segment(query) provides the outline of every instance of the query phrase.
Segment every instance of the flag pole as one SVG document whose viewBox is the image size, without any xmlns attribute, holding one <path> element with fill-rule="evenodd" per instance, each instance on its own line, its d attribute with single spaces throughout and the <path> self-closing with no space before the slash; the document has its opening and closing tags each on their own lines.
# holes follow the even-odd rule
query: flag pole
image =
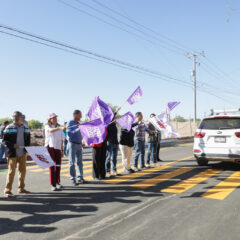
<svg viewBox="0 0 240 240">
<path fill-rule="evenodd" d="M 120 107 L 120 109 L 124 107 L 123 106 L 129 101 L 126 100 Z"/>
</svg>

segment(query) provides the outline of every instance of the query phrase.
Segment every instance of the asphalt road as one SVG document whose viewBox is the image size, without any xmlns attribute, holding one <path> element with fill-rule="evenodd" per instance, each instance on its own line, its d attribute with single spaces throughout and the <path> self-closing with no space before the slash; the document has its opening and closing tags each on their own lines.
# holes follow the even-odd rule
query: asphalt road
<svg viewBox="0 0 240 240">
<path fill-rule="evenodd" d="M 50 192 L 48 173 L 38 168 L 33 164 L 29 162 L 26 186 L 32 193 L 25 196 L 18 196 L 13 199 L 0 198 L 0 239 L 19 240 L 37 239 L 44 240 L 50 239 L 54 240 L 59 239 L 73 240 L 80 239 L 106 239 L 127 240 L 138 239 L 143 240 L 147 239 L 156 240 L 162 239 L 167 240 L 196 240 L 200 239 L 213 240 L 239 239 L 240 234 L 239 221 L 240 176 L 239 167 L 230 163 L 216 163 L 206 167 L 198 167 L 192 155 L 192 145 L 190 143 L 162 149 L 161 157 L 164 161 L 157 167 L 130 175 L 116 177 L 103 182 L 93 182 L 75 187 L 71 187 L 68 176 L 67 162 L 63 162 L 62 177 L 62 183 L 65 187 L 61 192 Z M 85 174 L 87 180 L 91 181 L 91 162 L 90 155 L 86 154 L 84 158 Z M 0 164 L 0 189 L 3 190 L 6 176 L 5 166 Z M 119 172 L 122 173 L 121 162 L 119 157 Z M 16 193 L 16 182 L 13 189 Z"/>
</svg>

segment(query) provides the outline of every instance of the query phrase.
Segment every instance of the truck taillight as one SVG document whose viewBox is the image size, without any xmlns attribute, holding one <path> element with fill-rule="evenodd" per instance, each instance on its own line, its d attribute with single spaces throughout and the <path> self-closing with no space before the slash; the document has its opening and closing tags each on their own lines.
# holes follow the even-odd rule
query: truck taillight
<svg viewBox="0 0 240 240">
<path fill-rule="evenodd" d="M 203 138 L 205 136 L 205 132 L 196 132 L 194 136 L 196 138 Z"/>
<path fill-rule="evenodd" d="M 235 136 L 239 138 L 240 138 L 240 132 L 235 132 Z"/>
</svg>

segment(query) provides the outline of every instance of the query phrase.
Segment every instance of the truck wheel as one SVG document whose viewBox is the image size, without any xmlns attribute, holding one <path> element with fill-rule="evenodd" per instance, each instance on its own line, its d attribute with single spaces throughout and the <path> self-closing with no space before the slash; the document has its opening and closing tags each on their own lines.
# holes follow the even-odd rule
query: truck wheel
<svg viewBox="0 0 240 240">
<path fill-rule="evenodd" d="M 197 162 L 199 166 L 207 166 L 208 164 L 208 160 L 201 158 L 196 158 Z"/>
</svg>

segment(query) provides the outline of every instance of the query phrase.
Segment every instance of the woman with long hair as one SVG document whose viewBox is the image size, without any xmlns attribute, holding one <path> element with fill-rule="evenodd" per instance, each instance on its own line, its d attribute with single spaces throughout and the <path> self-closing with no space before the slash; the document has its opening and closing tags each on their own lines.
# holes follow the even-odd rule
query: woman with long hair
<svg viewBox="0 0 240 240">
<path fill-rule="evenodd" d="M 45 145 L 47 148 L 52 159 L 56 165 L 52 167 L 49 168 L 50 178 L 51 189 L 52 191 L 56 191 L 62 188 L 62 186 L 60 183 L 60 181 L 61 159 L 63 155 L 63 144 L 65 137 L 63 131 L 65 128 L 60 126 L 58 123 L 57 117 L 59 117 L 54 113 L 48 115 L 48 122 L 45 126 Z"/>
</svg>

